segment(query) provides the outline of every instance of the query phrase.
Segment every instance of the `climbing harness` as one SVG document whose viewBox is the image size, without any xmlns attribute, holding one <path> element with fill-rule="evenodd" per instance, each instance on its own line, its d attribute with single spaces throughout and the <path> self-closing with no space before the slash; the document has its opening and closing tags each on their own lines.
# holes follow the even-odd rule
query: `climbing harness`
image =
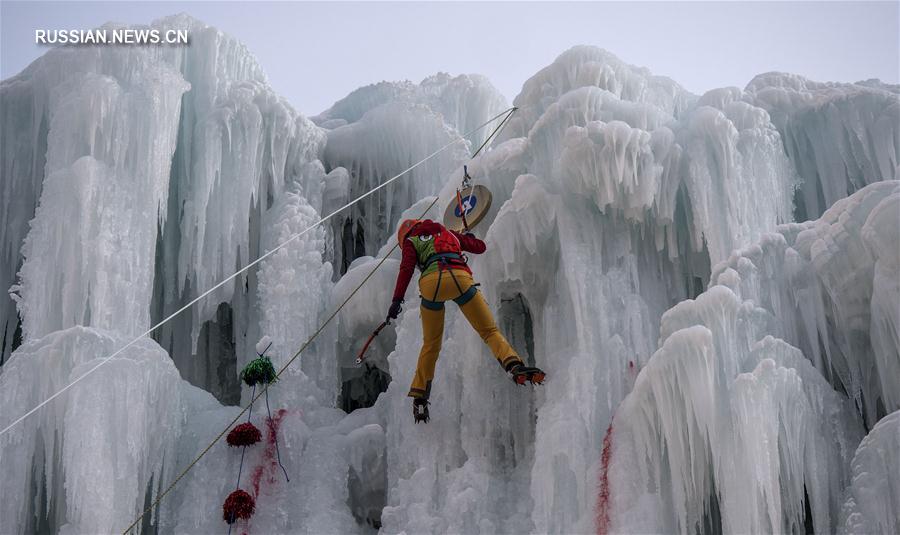
<svg viewBox="0 0 900 535">
<path fill-rule="evenodd" d="M 477 287 L 481 285 L 477 282 L 464 291 L 452 269 L 453 265 L 448 262 L 446 258 L 437 258 L 435 261 L 439 262 L 438 277 L 431 300 L 420 295 L 421 301 L 421 306 L 429 310 L 438 311 L 444 309 L 444 302 L 437 301 L 437 297 L 442 279 L 445 271 L 449 273 L 455 284 L 460 295 L 452 299 L 457 305 L 462 306 L 469 302 L 477 294 Z M 429 260 L 435 255 L 432 255 Z"/>
<path fill-rule="evenodd" d="M 430 160 L 456 143 L 465 139 L 501 117 L 506 116 L 497 128 L 471 157 L 474 158 L 494 136 L 506 123 L 509 115 L 515 112 L 518 108 L 512 107 L 494 116 L 475 128 L 463 134 L 459 138 L 447 143 L 410 167 L 338 208 L 303 230 L 297 233 L 207 290 L 126 344 L 74 379 L 65 386 L 13 421 L 0 431 L 1 436 L 52 401 L 140 340 L 149 335 L 168 322 L 201 300 L 284 247 L 298 239 L 345 209 L 370 196 L 419 166 Z"/>
<path fill-rule="evenodd" d="M 263 383 L 262 391 L 251 396 L 250 403 L 239 412 L 233 419 L 186 467 L 123 532 L 124 535 L 129 532 L 172 491 L 175 486 L 215 445 L 244 414 L 249 411 L 255 401 L 267 392 L 272 383 Z M 278 371 L 275 375 L 276 380 L 288 368 L 325 329 L 338 314 L 400 246 L 398 241 L 379 261 L 360 282 Z M 437 150 L 416 164 L 325 217 L 311 227 L 295 235 L 203 294 L 201 298 L 214 290 L 300 236 L 345 208 L 366 197 L 433 157 L 452 145 L 456 140 Z M 476 157 L 487 144 L 507 122 L 509 118 L 518 108 L 513 107 L 497 115 L 477 128 L 467 133 L 462 137 L 467 137 L 503 115 L 507 116 L 470 158 Z M 49 399 L 27 413 L 9 426 L 7 430 L 45 404 L 101 365 L 137 341 L 139 337 L 72 382 Z M 201 299 L 197 298 L 143 335 L 145 336 L 189 306 Z M 440 197 L 435 197 L 418 219 L 423 219 L 437 203 Z"/>
</svg>

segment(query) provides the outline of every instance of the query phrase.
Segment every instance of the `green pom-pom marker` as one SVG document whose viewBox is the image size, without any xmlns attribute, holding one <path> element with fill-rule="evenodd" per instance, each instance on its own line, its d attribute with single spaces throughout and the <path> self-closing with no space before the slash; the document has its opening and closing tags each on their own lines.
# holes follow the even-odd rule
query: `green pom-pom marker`
<svg viewBox="0 0 900 535">
<path fill-rule="evenodd" d="M 247 385 L 252 387 L 259 383 L 265 384 L 274 383 L 277 379 L 277 375 L 274 367 L 268 356 L 260 356 L 252 361 L 242 370 L 240 377 Z"/>
</svg>

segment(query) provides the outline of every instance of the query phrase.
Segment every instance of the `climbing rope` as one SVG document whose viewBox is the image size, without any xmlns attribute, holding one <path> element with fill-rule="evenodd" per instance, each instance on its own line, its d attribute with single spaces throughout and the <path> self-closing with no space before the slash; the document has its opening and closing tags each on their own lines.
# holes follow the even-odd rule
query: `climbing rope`
<svg viewBox="0 0 900 535">
<path fill-rule="evenodd" d="M 513 113 L 517 108 L 513 107 L 498 114 L 456 139 L 446 144 L 405 170 L 325 216 L 305 229 L 297 233 L 226 278 L 221 281 L 168 316 L 108 356 L 33 408 L 16 419 L 0 431 L 1 436 L 52 401 L 143 338 L 147 336 L 219 288 L 223 286 L 251 268 L 345 209 L 368 197 L 444 151 L 454 144 L 467 138 L 504 115 Z M 484 142 L 475 155 L 485 146 Z"/>
<path fill-rule="evenodd" d="M 162 500 L 175 486 L 213 447 L 244 414 L 250 410 L 254 402 L 267 393 L 269 388 L 273 381 L 265 383 L 261 391 L 252 396 L 249 404 L 240 411 L 228 424 L 187 466 L 151 504 L 123 531 L 123 535 L 131 531 L 153 508 L 157 507 Z M 280 369 L 275 376 L 276 380 L 306 349 L 371 278 L 375 273 L 390 257 L 399 246 L 397 241 L 362 280 Z M 487 141 L 493 138 L 506 123 L 508 118 L 518 109 L 513 107 L 498 115 L 474 131 L 478 130 L 504 114 L 508 115 L 495 129 L 485 142 L 471 155 L 472 160 L 487 146 Z M 423 219 L 439 200 L 439 195 L 435 197 L 418 219 Z M 404 173 L 423 163 L 419 162 Z M 335 213 L 334 212 L 322 220 L 323 221 Z M 441 150 L 450 146 L 448 143 Z"/>
</svg>

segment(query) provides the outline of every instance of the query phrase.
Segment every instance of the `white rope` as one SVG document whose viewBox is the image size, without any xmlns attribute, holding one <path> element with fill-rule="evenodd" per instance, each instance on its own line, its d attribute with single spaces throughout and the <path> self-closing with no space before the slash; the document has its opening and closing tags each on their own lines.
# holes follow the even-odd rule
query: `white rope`
<svg viewBox="0 0 900 535">
<path fill-rule="evenodd" d="M 489 136 L 478 150 L 473 154 L 472 159 L 480 153 L 482 149 L 491 148 L 493 143 L 507 125 L 509 120 L 518 109 L 519 108 L 513 107 L 508 110 L 508 113 L 501 122 L 497 129 L 493 132 Z M 463 189 L 469 189 L 469 197 L 474 196 L 478 178 L 474 178 L 470 177 L 471 179 L 467 188 Z M 460 206 L 463 221 L 465 221 L 465 213 L 464 208 Z M 466 226 L 465 230 L 470 232 L 470 228 Z M 461 190 L 457 189 L 457 193 Z"/>
<path fill-rule="evenodd" d="M 42 402 L 12 422 L 0 432 L 1 436 L 56 398 L 143 338 L 151 333 L 199 301 L 271 255 L 315 228 L 335 215 L 386 186 L 444 151 L 456 143 L 465 139 L 488 125 L 505 114 L 509 113 L 514 108 L 510 108 L 498 114 L 477 127 L 448 143 L 405 170 L 325 216 L 307 228 L 293 235 L 288 239 L 271 250 L 259 257 L 206 291 L 110 355 L 106 357 L 93 367 L 82 374 Z"/>
</svg>

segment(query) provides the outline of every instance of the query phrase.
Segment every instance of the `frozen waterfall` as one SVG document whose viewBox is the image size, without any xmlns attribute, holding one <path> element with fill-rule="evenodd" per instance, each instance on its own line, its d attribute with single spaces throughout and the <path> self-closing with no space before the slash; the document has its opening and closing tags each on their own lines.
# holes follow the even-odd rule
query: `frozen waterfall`
<svg viewBox="0 0 900 535">
<path fill-rule="evenodd" d="M 265 337 L 279 369 L 392 248 L 397 224 L 439 200 L 427 216 L 439 220 L 467 166 L 475 180 L 493 191 L 493 205 L 476 232 L 489 249 L 469 262 L 502 331 L 525 360 L 549 372 L 545 386 L 520 388 L 509 380 L 454 305 L 448 303 L 442 352 L 431 392 L 431 423 L 416 426 L 406 394 L 417 362 L 422 333 L 416 290 L 409 290 L 402 315 L 377 338 L 363 367 L 353 364 L 357 351 L 388 308 L 399 258 L 396 252 L 273 385 L 265 402 L 255 403 L 248 420 L 262 431 L 262 442 L 247 449 L 239 482 L 240 449 L 218 441 L 136 528 L 149 534 L 227 531 L 221 504 L 237 484 L 256 500 L 255 515 L 234 525 L 242 533 L 626 533 L 893 532 L 900 528 L 900 175 L 900 89 L 880 82 L 821 83 L 782 73 L 761 74 L 744 88 L 720 88 L 700 96 L 596 47 L 576 46 L 524 82 L 513 119 L 488 151 L 469 159 L 493 127 L 459 138 L 509 106 L 485 76 L 437 74 L 420 82 L 383 82 L 358 89 L 316 117 L 306 118 L 272 90 L 256 58 L 237 39 L 182 14 L 151 23 L 152 27 L 191 29 L 191 47 L 56 47 L 0 86 L 4 145 L 0 155 L 0 280 L 11 292 L 1 304 L 0 429 L 87 372 L 85 378 L 0 436 L 1 523 L 15 532 L 105 533 L 124 530 L 252 399 L 238 375 Z M 299 233 L 303 234 L 96 370 L 106 357 L 240 268 Z M 450 147 L 397 181 L 308 231 L 315 222 L 450 142 Z"/>
</svg>

